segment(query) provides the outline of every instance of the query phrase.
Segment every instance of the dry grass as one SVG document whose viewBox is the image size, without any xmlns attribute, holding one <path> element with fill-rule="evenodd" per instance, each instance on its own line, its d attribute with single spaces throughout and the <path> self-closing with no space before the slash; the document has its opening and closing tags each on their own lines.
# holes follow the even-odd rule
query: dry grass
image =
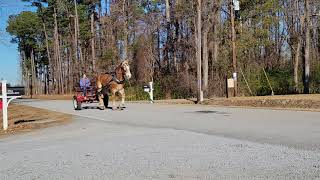
<svg viewBox="0 0 320 180">
<path fill-rule="evenodd" d="M 0 125 L 0 136 L 14 134 L 18 133 L 31 131 L 35 129 L 43 128 L 54 125 L 63 124 L 71 121 L 72 117 L 71 115 L 41 109 L 28 106 L 21 105 L 11 104 L 8 109 L 8 119 L 9 127 L 7 131 L 3 131 L 2 127 L 3 125 L 1 120 Z M 2 116 L 2 109 L 0 112 L 1 118 Z"/>
<path fill-rule="evenodd" d="M 204 100 L 203 105 L 223 106 L 236 107 L 253 107 L 260 108 L 283 109 L 301 110 L 308 111 L 320 111 L 320 94 L 311 94 L 309 95 L 291 95 L 271 96 L 267 96 L 245 97 L 221 98 L 222 97 L 216 98 L 212 98 Z M 171 100 L 158 100 L 154 102 L 164 104 L 195 104 L 196 99 L 173 99 Z M 142 102 L 147 102 L 146 100 Z"/>
<path fill-rule="evenodd" d="M 249 97 L 238 97 L 226 99 L 227 98 L 214 98 L 204 101 L 203 104 L 210 105 L 228 106 L 251 107 L 261 107 L 279 109 L 290 109 L 301 110 L 316 111 L 320 111 L 320 95 L 316 94 L 311 94 L 313 95 L 295 95 L 275 96 L 271 96 Z"/>
</svg>

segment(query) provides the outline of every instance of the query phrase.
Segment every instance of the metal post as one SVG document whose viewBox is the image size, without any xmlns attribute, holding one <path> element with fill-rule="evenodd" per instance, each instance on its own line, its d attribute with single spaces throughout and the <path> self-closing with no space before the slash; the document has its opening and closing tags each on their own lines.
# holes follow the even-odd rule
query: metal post
<svg viewBox="0 0 320 180">
<path fill-rule="evenodd" d="M 2 80 L 2 95 L 3 111 L 3 129 L 6 130 L 8 129 L 8 123 L 7 108 L 8 107 L 7 100 L 7 90 L 6 83 L 8 83 L 4 80 L 3 82 Z"/>
<path fill-rule="evenodd" d="M 33 92 L 33 84 L 32 86 L 33 83 L 32 78 L 33 80 L 33 76 L 31 75 L 29 75 L 30 81 L 30 95 L 32 100 Z"/>
<path fill-rule="evenodd" d="M 151 103 L 154 103 L 153 92 L 154 88 L 153 90 L 153 82 L 149 82 L 150 90 L 149 94 L 150 96 Z"/>
</svg>

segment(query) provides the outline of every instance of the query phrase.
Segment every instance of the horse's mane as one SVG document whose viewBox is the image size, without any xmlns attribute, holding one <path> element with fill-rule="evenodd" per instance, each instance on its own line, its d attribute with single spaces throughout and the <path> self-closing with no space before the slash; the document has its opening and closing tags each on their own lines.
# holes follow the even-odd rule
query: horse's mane
<svg viewBox="0 0 320 180">
<path fill-rule="evenodd" d="M 121 63 L 119 64 L 115 67 L 114 71 L 110 71 L 112 72 L 109 71 L 103 73 L 105 74 L 112 75 L 115 75 L 118 69 L 121 69 Z M 113 69 L 112 67 L 111 69 Z M 114 67 L 114 66 L 113 65 L 113 67 Z"/>
</svg>

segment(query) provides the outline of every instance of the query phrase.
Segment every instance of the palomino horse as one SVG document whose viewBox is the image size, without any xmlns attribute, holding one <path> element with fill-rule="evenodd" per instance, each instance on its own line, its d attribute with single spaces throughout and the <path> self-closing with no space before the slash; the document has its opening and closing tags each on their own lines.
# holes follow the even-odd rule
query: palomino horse
<svg viewBox="0 0 320 180">
<path fill-rule="evenodd" d="M 97 89 L 97 94 L 98 96 L 100 109 L 104 110 L 105 105 L 106 107 L 107 105 L 105 98 L 108 98 L 108 90 L 111 94 L 112 102 L 112 110 L 116 110 L 115 104 L 116 98 L 116 93 L 119 93 L 121 96 L 121 101 L 120 108 L 124 107 L 125 96 L 124 85 L 125 80 L 129 80 L 131 77 L 130 67 L 128 61 L 123 61 L 116 68 L 114 73 L 107 73 L 98 75 L 96 83 Z"/>
</svg>

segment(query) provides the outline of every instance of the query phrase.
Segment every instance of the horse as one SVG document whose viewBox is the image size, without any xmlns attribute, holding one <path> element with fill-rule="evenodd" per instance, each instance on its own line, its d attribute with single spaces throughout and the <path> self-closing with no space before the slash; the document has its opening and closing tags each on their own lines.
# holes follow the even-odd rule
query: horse
<svg viewBox="0 0 320 180">
<path fill-rule="evenodd" d="M 116 93 L 119 93 L 121 96 L 121 103 L 119 106 L 120 110 L 124 108 L 125 99 L 125 95 L 124 86 L 125 81 L 130 79 L 132 75 L 131 75 L 129 63 L 126 59 L 118 65 L 113 73 L 105 73 L 98 75 L 96 81 L 97 95 L 99 102 L 99 106 L 101 110 L 105 110 L 103 109 L 108 106 L 108 92 L 112 93 L 111 94 L 112 104 L 112 110 L 116 110 L 115 104 L 116 98 Z"/>
</svg>

